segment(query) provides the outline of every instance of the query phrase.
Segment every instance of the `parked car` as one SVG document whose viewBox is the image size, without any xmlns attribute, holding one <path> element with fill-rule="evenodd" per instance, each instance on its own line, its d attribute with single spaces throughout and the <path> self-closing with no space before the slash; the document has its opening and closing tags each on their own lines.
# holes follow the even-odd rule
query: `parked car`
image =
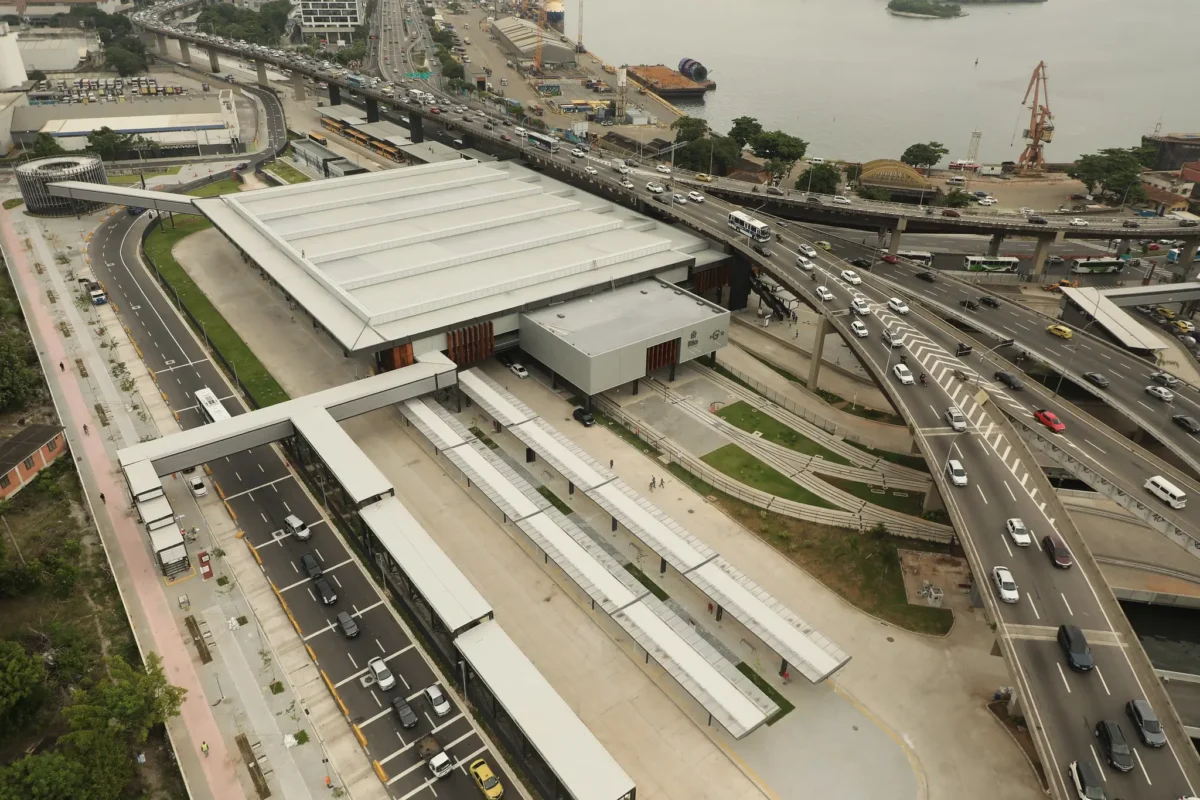
<svg viewBox="0 0 1200 800">
<path fill-rule="evenodd" d="M 360 631 L 358 623 L 350 613 L 343 611 L 338 613 L 336 618 L 337 624 L 342 633 L 348 638 L 353 638 L 357 636 Z"/>
<path fill-rule="evenodd" d="M 529 372 L 524 366 L 518 363 L 513 363 L 509 369 L 515 376 L 521 379 L 529 378 Z"/>
<path fill-rule="evenodd" d="M 584 425 L 584 427 L 592 427 L 595 423 L 595 419 L 593 413 L 582 407 L 576 407 L 573 412 L 573 418 L 577 421 Z"/>
<path fill-rule="evenodd" d="M 1021 518 L 1009 518 L 1005 524 L 1006 530 L 1015 545 L 1019 547 L 1026 547 L 1032 545 L 1032 535 Z"/>
<path fill-rule="evenodd" d="M 1166 738 L 1157 715 L 1147 700 L 1140 698 L 1136 698 L 1127 702 L 1126 710 L 1142 742 L 1147 746 L 1157 748 L 1166 745 Z"/>
<path fill-rule="evenodd" d="M 396 678 L 382 658 L 378 657 L 374 657 L 368 661 L 367 666 L 369 673 L 375 678 L 376 684 L 381 691 L 386 691 L 390 690 L 396 686 Z"/>
<path fill-rule="evenodd" d="M 188 486 L 191 493 L 195 498 L 200 498 L 206 496 L 208 492 L 207 488 L 203 480 L 200 476 L 193 476 L 187 479 Z"/>
<path fill-rule="evenodd" d="M 305 553 L 300 559 L 302 570 L 313 581 L 323 576 L 323 569 L 319 561 L 313 553 Z"/>
<path fill-rule="evenodd" d="M 329 582 L 325 578 L 320 578 L 313 583 L 322 604 L 327 605 L 332 605 L 336 603 L 338 596 Z"/>
<path fill-rule="evenodd" d="M 424 689 L 423 693 L 427 701 L 437 717 L 443 717 L 448 715 L 452 709 L 451 704 L 442 690 L 436 683 Z"/>
<path fill-rule="evenodd" d="M 402 727 L 402 728 L 409 729 L 416 727 L 419 722 L 419 718 L 412 708 L 407 699 L 402 696 L 397 696 L 391 700 L 391 707 Z"/>
<path fill-rule="evenodd" d="M 486 761 L 481 758 L 474 761 L 469 765 L 468 770 L 477 786 L 487 800 L 498 800 L 504 796 L 504 789 L 500 781 Z"/>
<path fill-rule="evenodd" d="M 996 381 L 1015 391 L 1023 389 L 1023 384 L 1016 376 L 1011 373 L 1003 371 L 996 371 L 993 376 Z"/>
</svg>

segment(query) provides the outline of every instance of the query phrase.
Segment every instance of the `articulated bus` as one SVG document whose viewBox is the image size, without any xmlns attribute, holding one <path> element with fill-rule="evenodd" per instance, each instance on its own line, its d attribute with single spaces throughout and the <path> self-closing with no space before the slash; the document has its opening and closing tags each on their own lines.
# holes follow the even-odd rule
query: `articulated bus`
<svg viewBox="0 0 1200 800">
<path fill-rule="evenodd" d="M 385 142 L 374 142 L 371 146 L 372 151 L 384 156 L 390 160 L 399 162 L 401 159 L 401 155 L 397 148 L 390 144 Z"/>
<path fill-rule="evenodd" d="M 541 149 L 554 153 L 558 151 L 560 142 L 558 138 L 532 131 L 526 133 L 527 142 Z"/>
<path fill-rule="evenodd" d="M 321 118 L 321 126 L 336 133 L 343 133 L 347 125 L 342 121 L 326 117 Z"/>
<path fill-rule="evenodd" d="M 347 129 L 343 134 L 354 143 L 362 147 L 369 149 L 371 142 L 371 138 L 366 134 L 354 129 Z"/>
<path fill-rule="evenodd" d="M 1019 261 L 1016 257 L 966 256 L 964 262 L 964 269 L 968 271 L 991 272 L 1017 272 Z"/>
<path fill-rule="evenodd" d="M 924 266 L 929 266 L 932 264 L 933 256 L 930 252 L 924 251 L 898 250 L 897 256 Z"/>
<path fill-rule="evenodd" d="M 328 141 L 326 137 L 322 134 L 314 131 L 308 133 L 308 138 L 313 141 L 324 146 L 328 145 Z"/>
<path fill-rule="evenodd" d="M 1078 274 L 1099 273 L 1113 273 L 1120 272 L 1126 267 L 1126 261 L 1117 258 L 1103 257 L 1076 259 L 1071 261 L 1070 272 Z"/>
<path fill-rule="evenodd" d="M 768 242 L 771 237 L 771 230 L 769 225 L 741 211 L 732 211 L 728 217 L 728 225 L 743 235 L 747 235 L 760 242 Z"/>
<path fill-rule="evenodd" d="M 230 419 L 230 416 L 214 392 L 208 388 L 204 387 L 196 391 L 195 394 L 200 412 L 206 423 L 218 422 Z"/>
</svg>

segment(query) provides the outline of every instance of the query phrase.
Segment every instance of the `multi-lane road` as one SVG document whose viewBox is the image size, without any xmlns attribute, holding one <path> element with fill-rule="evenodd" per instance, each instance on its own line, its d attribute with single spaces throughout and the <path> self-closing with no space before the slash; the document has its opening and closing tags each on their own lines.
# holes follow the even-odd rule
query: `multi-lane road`
<svg viewBox="0 0 1200 800">
<path fill-rule="evenodd" d="M 369 757 L 381 764 L 388 780 L 387 791 L 395 798 L 478 798 L 478 791 L 465 766 L 478 756 L 487 759 L 505 783 L 512 784 L 451 691 L 452 711 L 439 717 L 421 694 L 426 687 L 442 683 L 417 643 L 410 639 L 382 594 L 276 450 L 270 446 L 255 448 L 207 465 L 229 502 L 247 539 L 257 548 L 266 577 L 278 588 L 299 625 L 305 644 L 311 648 L 364 737 Z M 231 415 L 245 413 L 224 377 L 139 261 L 141 231 L 151 220 L 119 213 L 100 226 L 89 243 L 91 262 L 172 409 L 177 412 L 183 429 L 203 424 L 194 394 L 205 386 L 216 392 Z M 415 750 L 418 737 L 433 732 L 457 764 L 450 776 L 439 781 L 432 777 Z M 314 553 L 337 596 L 335 604 L 325 605 L 299 564 L 305 553 Z M 365 681 L 368 659 L 382 657 L 398 680 L 395 688 L 386 692 Z M 396 696 L 406 697 L 419 718 L 416 728 L 402 729 L 390 705 Z M 312 537 L 303 543 L 284 531 L 283 519 L 293 514 L 311 526 Z M 334 619 L 341 610 L 352 614 L 361 631 L 354 639 L 344 636 Z"/>
</svg>

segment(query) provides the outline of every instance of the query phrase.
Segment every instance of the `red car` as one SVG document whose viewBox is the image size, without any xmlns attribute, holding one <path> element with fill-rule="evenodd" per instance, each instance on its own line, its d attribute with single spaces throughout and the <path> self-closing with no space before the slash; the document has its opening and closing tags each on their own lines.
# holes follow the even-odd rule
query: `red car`
<svg viewBox="0 0 1200 800">
<path fill-rule="evenodd" d="M 1146 247 L 1150 251 L 1156 251 L 1160 249 L 1160 245 L 1157 243 L 1151 243 Z"/>
<path fill-rule="evenodd" d="M 891 264 L 896 264 L 898 259 L 895 255 L 885 254 L 880 258 L 885 262 Z"/>
<path fill-rule="evenodd" d="M 437 115 L 441 113 L 439 108 L 435 106 L 429 109 L 430 114 L 435 115 Z"/>
<path fill-rule="evenodd" d="M 1045 409 L 1039 409 L 1034 411 L 1034 416 L 1037 421 L 1056 433 L 1060 433 L 1065 431 L 1065 424 L 1061 422 L 1053 412 Z"/>
</svg>

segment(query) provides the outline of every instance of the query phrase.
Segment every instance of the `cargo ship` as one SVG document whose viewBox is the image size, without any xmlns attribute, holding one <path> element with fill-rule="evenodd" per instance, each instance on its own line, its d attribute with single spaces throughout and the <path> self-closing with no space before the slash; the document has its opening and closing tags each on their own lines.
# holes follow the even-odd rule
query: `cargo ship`
<svg viewBox="0 0 1200 800">
<path fill-rule="evenodd" d="M 647 89 L 664 98 L 675 97 L 702 97 L 708 91 L 715 90 L 716 83 L 708 79 L 708 70 L 698 61 L 685 57 L 679 64 L 679 68 L 674 70 L 662 65 L 643 65 L 626 67 L 630 78 Z"/>
<path fill-rule="evenodd" d="M 562 0 L 544 0 L 544 6 L 546 23 L 560 34 L 564 32 L 565 9 Z"/>
</svg>

